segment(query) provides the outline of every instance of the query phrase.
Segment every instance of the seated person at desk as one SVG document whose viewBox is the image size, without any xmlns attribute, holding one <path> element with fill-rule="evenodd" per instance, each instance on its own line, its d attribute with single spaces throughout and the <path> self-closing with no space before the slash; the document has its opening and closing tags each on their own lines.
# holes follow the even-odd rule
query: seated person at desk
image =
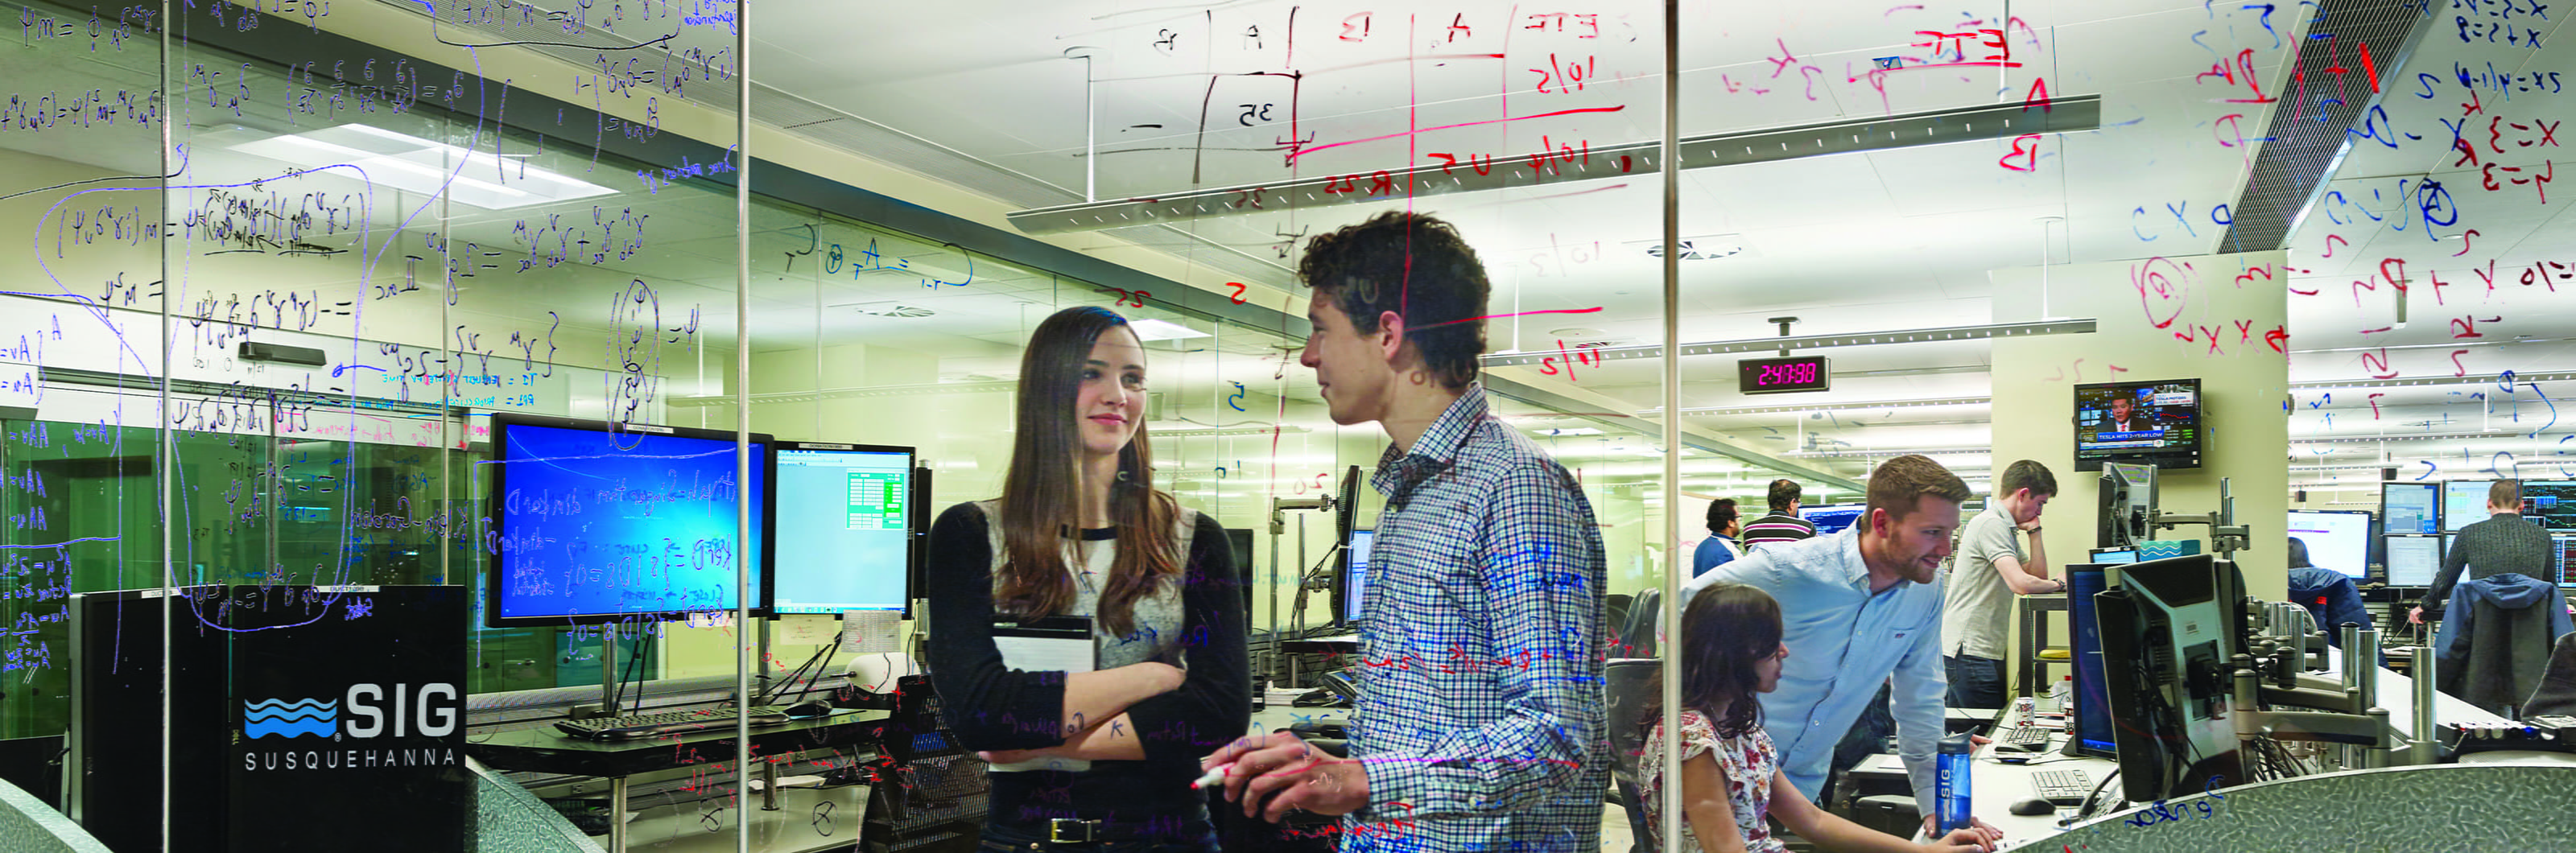
<svg viewBox="0 0 2576 853">
<path fill-rule="evenodd" d="M 1244 612 L 1229 543 L 1214 518 L 1181 508 L 1170 495 L 1152 488 L 1150 451 L 1143 430 L 1144 348 L 1122 317 L 1087 305 L 1058 312 L 1039 325 L 1023 356 L 1012 457 L 999 500 L 960 504 L 942 513 L 931 532 L 927 581 L 931 615 L 930 670 L 949 728 L 994 765 L 983 842 L 1044 851 L 1056 844 L 1151 841 L 1160 851 L 1217 849 L 1203 794 L 1192 789 L 1198 757 L 1238 737 L 1250 724 Z M 1093 671 L 1055 671 L 1005 660 L 991 631 L 997 617 L 1027 621 L 1057 615 L 1097 617 L 1087 655 Z"/>
<path fill-rule="evenodd" d="M 2289 568 L 2287 590 L 2292 600 L 2299 604 L 2313 616 L 2332 647 L 2340 648 L 2341 624 L 2352 623 L 2369 629 L 2373 622 L 2351 577 L 2338 572 L 2313 566 L 2304 540 L 2291 536 L 2288 540 L 2287 561 Z M 2378 662 L 2383 667 L 2386 661 L 2384 653 Z"/>
<path fill-rule="evenodd" d="M 2509 573 L 2535 578 L 2549 578 L 2554 544 L 2546 530 L 2523 519 L 2519 513 L 2522 501 L 2519 480 L 2497 480 L 2489 487 L 2488 518 L 2463 527 L 2445 552 L 2443 564 L 2422 602 L 2410 611 L 2409 620 L 2418 625 L 2428 619 L 2440 621 L 2456 586 L 2463 580 L 2474 580 Z"/>
<path fill-rule="evenodd" d="M 1767 817 L 1776 817 L 1792 831 L 1829 851 L 1987 851 L 2002 833 L 1986 826 L 1962 827 L 1934 841 L 1917 844 L 1861 826 L 1816 806 L 1796 789 L 1779 769 L 1778 752 L 1764 728 L 1756 693 L 1776 690 L 1787 650 L 1779 605 L 1769 594 L 1749 585 L 1722 583 L 1700 590 L 1682 615 L 1676 656 L 1682 663 L 1681 710 L 1683 839 L 1677 851 L 1782 853 L 1785 843 L 1771 835 Z M 1647 708 L 1647 722 L 1654 726 L 1641 756 L 1639 798 L 1651 824 L 1660 827 L 1666 788 L 1662 777 L 1667 739 L 1658 698 Z M 1661 697 L 1660 675 L 1647 696 Z"/>
</svg>

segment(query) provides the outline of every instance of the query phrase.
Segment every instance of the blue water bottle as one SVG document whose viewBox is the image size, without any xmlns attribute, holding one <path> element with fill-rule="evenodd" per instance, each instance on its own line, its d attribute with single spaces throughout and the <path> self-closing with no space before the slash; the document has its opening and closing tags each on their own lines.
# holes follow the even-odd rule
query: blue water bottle
<svg viewBox="0 0 2576 853">
<path fill-rule="evenodd" d="M 1937 827 L 1936 835 L 1945 835 L 1955 829 L 1969 825 L 1971 817 L 1971 768 L 1973 744 L 1969 733 L 1963 732 L 1942 738 L 1938 744 L 1936 793 Z"/>
</svg>

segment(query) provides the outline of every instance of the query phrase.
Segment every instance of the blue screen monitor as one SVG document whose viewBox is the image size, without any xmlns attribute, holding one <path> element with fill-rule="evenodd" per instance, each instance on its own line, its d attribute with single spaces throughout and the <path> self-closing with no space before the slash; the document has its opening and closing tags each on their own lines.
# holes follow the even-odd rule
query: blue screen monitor
<svg viewBox="0 0 2576 853">
<path fill-rule="evenodd" d="M 1348 546 L 1340 591 L 1342 621 L 1350 625 L 1358 625 L 1362 619 L 1364 595 L 1368 584 L 1370 568 L 1370 555 L 1375 531 L 1368 529 L 1353 529 Z"/>
<path fill-rule="evenodd" d="M 1800 517 L 1814 525 L 1819 536 L 1838 533 L 1857 522 L 1865 511 L 1865 504 L 1842 504 L 1838 505 L 1822 505 L 1800 508 Z"/>
<path fill-rule="evenodd" d="M 908 585 L 915 514 L 923 509 L 912 505 L 915 450 L 911 447 L 788 441 L 778 443 L 773 483 L 777 510 L 773 595 L 777 614 L 835 614 L 852 610 L 908 611 L 912 592 Z"/>
<path fill-rule="evenodd" d="M 2443 529 L 2447 532 L 2455 532 L 2477 522 L 2485 520 L 2491 515 L 2487 510 L 2488 494 L 2492 480 L 2452 480 L 2443 482 Z"/>
<path fill-rule="evenodd" d="M 2107 697 L 2108 683 L 2102 653 L 2101 632 L 2092 597 L 2108 588 L 2106 563 L 2130 564 L 2136 561 L 2135 551 L 2125 551 L 2125 559 L 2094 564 L 2069 566 L 2066 578 L 2070 619 L 2073 635 L 2073 666 L 2075 671 L 2076 691 L 2070 753 L 2116 759 L 2116 748 L 2112 730 L 2113 723 Z"/>
<path fill-rule="evenodd" d="M 2391 534 L 2437 534 L 2443 531 L 2440 525 L 2441 484 L 2437 482 L 2416 483 L 2382 483 L 2381 517 L 2385 532 Z"/>
<path fill-rule="evenodd" d="M 541 627 L 684 619 L 690 613 L 734 610 L 739 604 L 738 515 L 747 501 L 750 507 L 750 562 L 753 617 L 769 615 L 768 578 L 770 436 L 750 434 L 750 481 L 740 481 L 734 432 L 601 422 L 503 413 L 493 417 L 494 459 L 481 461 L 493 481 L 494 556 L 487 573 L 485 624 L 489 627 Z"/>
</svg>

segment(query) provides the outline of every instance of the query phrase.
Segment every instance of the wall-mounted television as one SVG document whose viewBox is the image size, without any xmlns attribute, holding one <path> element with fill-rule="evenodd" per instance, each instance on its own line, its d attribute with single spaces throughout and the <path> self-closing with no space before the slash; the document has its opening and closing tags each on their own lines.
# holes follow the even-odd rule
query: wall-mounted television
<svg viewBox="0 0 2576 853">
<path fill-rule="evenodd" d="M 2099 471 L 2103 462 L 2145 462 L 2166 470 L 2200 467 L 2205 427 L 2200 382 L 2197 378 L 2085 384 L 2075 387 L 2074 422 L 2077 470 Z"/>
</svg>

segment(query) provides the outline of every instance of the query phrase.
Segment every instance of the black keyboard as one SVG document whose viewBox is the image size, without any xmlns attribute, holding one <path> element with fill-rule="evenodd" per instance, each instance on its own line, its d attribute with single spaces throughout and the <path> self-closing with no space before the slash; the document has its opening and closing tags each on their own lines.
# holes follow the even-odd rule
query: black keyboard
<svg viewBox="0 0 2576 853">
<path fill-rule="evenodd" d="M 562 732 L 574 738 L 599 741 L 618 741 L 732 728 L 737 718 L 737 708 L 718 708 L 579 720 L 558 721 L 555 725 Z M 791 721 L 779 708 L 754 707 L 749 716 L 750 726 L 761 727 L 783 724 Z"/>
<path fill-rule="evenodd" d="M 2080 805 L 2092 793 L 2094 784 L 2087 774 L 2078 769 L 2040 771 L 2033 774 L 2032 781 L 2039 797 L 2057 805 L 2066 806 Z"/>
<path fill-rule="evenodd" d="M 2050 739 L 2050 729 L 2038 726 L 2023 725 L 2012 727 L 1999 731 L 1993 739 L 1999 749 L 2007 751 L 2039 751 L 2045 748 Z"/>
</svg>

